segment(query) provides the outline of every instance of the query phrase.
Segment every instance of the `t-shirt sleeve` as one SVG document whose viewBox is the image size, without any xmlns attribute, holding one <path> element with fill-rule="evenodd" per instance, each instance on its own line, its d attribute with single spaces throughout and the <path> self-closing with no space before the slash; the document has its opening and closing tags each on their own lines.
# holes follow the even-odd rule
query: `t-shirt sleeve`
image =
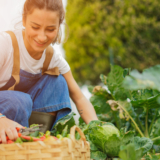
<svg viewBox="0 0 160 160">
<path fill-rule="evenodd" d="M 70 67 L 68 63 L 67 62 L 60 53 L 57 53 L 54 49 L 54 54 L 51 61 L 48 69 L 55 68 L 53 67 L 58 67 L 61 74 L 63 74 L 67 73 L 70 69 Z"/>
<path fill-rule="evenodd" d="M 7 59 L 9 55 L 10 52 L 11 54 L 12 46 L 12 42 L 10 36 L 10 35 L 5 32 L 0 32 L 0 69 L 1 69 L 7 60 Z"/>
</svg>

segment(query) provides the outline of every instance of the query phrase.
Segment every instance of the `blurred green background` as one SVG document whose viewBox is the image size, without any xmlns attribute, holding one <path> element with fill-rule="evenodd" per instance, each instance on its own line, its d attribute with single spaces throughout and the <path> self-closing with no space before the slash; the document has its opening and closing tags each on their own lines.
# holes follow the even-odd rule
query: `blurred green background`
<svg viewBox="0 0 160 160">
<path fill-rule="evenodd" d="M 110 64 L 115 64 L 119 65 L 124 68 L 138 69 L 140 72 L 144 69 L 154 65 L 159 64 L 160 58 L 160 5 L 159 0 L 90 0 L 68 0 L 66 10 L 66 22 L 69 28 L 69 37 L 66 43 L 64 43 L 63 47 L 65 50 L 65 57 L 68 62 L 70 66 L 75 79 L 80 84 L 90 84 L 94 85 L 100 82 L 100 78 L 99 77 L 101 73 L 107 75 L 110 69 Z M 67 27 L 65 33 L 67 37 L 68 32 Z"/>
</svg>

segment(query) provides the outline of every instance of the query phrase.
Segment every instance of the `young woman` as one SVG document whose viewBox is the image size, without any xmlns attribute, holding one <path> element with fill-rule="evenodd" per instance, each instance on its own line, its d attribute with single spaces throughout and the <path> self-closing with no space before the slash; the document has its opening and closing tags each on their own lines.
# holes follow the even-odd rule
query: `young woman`
<svg viewBox="0 0 160 160">
<path fill-rule="evenodd" d="M 61 55 L 57 54 L 54 49 L 54 54 L 47 58 L 47 50 L 49 45 L 60 41 L 60 28 L 65 16 L 63 5 L 61 0 L 26 0 L 23 9 L 23 25 L 25 29 L 21 30 L 15 30 L 13 31 L 19 46 L 14 49 L 13 34 L 5 32 L 0 33 L 0 114 L 0 140 L 2 143 L 6 143 L 6 134 L 12 141 L 18 137 L 16 127 L 29 126 L 28 121 L 32 111 L 45 112 L 56 116 L 56 119 L 53 125 L 61 118 L 65 116 L 71 112 L 70 97 L 72 98 L 81 116 L 86 123 L 88 123 L 93 120 L 97 120 L 97 117 L 93 107 L 89 101 L 85 98 L 73 77 L 70 68 L 68 64 Z M 14 55 L 18 47 L 19 50 L 19 55 Z M 48 67 L 44 70 L 46 61 L 48 61 Z M 52 74 L 48 73 L 52 70 Z M 50 47 L 50 53 L 52 51 Z M 20 68 L 18 73 L 18 67 Z M 18 77 L 20 77 L 18 81 Z"/>
</svg>

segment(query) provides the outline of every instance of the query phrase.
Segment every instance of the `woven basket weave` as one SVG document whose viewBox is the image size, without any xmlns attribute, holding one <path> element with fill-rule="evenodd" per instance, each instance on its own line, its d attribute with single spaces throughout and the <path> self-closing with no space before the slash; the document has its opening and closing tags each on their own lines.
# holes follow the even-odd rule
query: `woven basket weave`
<svg viewBox="0 0 160 160">
<path fill-rule="evenodd" d="M 43 141 L 33 142 L 26 142 L 22 144 L 15 143 L 11 144 L 1 144 L 0 147 L 0 160 L 90 160 L 90 147 L 89 142 L 87 142 L 85 137 L 81 129 L 76 126 L 73 126 L 70 131 L 71 138 L 65 138 L 62 140 L 53 141 L 49 141 L 41 142 Z M 75 131 L 78 131 L 81 137 L 81 139 L 79 140 L 75 140 Z"/>
</svg>

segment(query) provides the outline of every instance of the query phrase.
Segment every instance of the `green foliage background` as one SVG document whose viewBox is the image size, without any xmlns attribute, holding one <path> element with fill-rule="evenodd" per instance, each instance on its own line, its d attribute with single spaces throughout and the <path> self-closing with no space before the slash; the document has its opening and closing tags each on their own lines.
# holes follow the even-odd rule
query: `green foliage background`
<svg viewBox="0 0 160 160">
<path fill-rule="evenodd" d="M 123 67 L 132 68 L 140 70 L 140 71 L 151 66 L 155 65 L 159 63 L 160 55 L 160 35 L 160 5 L 159 0 L 133 0 L 135 1 L 127 0 L 88 0 L 90 1 L 82 0 L 68 0 L 67 4 L 66 13 L 66 22 L 69 27 L 69 37 L 66 43 L 64 43 L 64 47 L 66 54 L 66 59 L 70 65 L 71 69 L 76 80 L 83 83 L 89 80 L 92 84 L 96 84 L 100 81 L 99 76 L 101 74 L 107 74 L 110 69 L 110 63 L 119 65 Z"/>
</svg>

